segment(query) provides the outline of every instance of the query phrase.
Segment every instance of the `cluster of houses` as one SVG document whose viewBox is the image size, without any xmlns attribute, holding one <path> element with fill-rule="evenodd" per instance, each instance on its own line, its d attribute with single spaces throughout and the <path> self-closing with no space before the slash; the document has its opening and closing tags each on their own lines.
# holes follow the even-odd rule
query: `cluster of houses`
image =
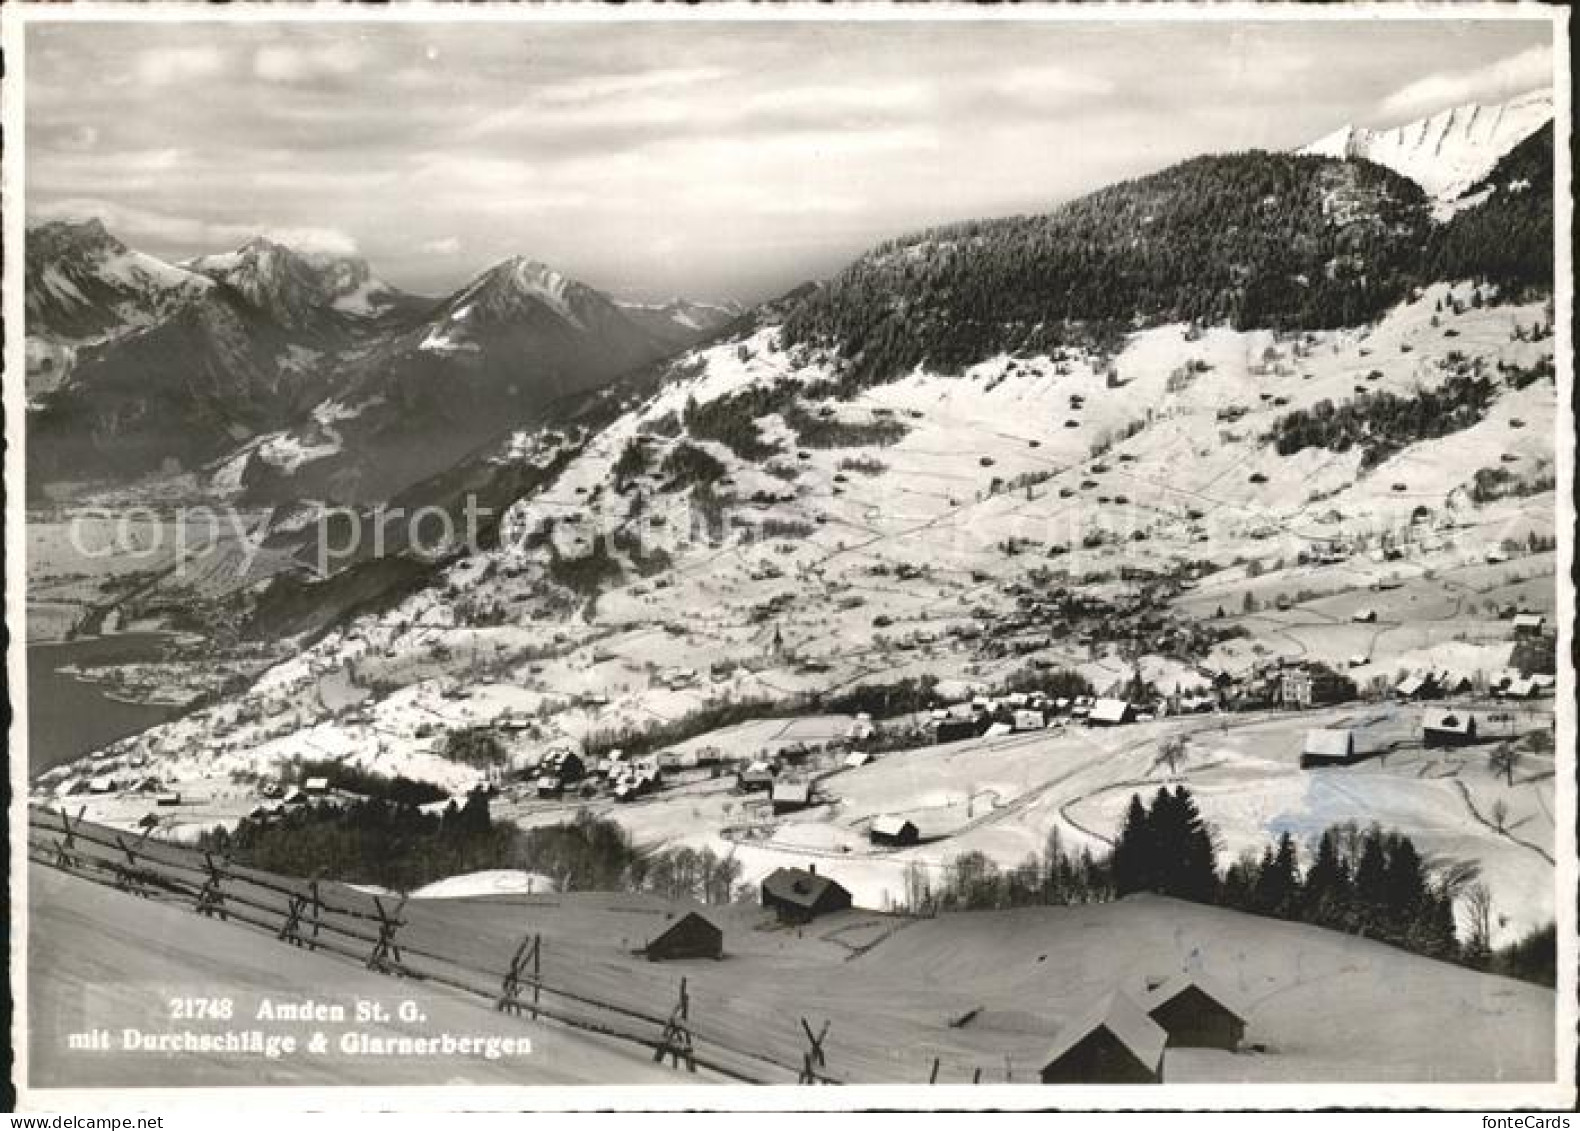
<svg viewBox="0 0 1580 1131">
<path fill-rule="evenodd" d="M 1335 726 L 1307 730 L 1300 760 L 1302 766 L 1348 765 L 1382 753 L 1388 748 L 1370 728 Z M 1425 711 L 1421 719 L 1421 742 L 1426 749 L 1450 749 L 1476 745 L 1486 737 L 1475 713 L 1461 708 L 1449 707 Z"/>
<path fill-rule="evenodd" d="M 1011 734 L 1044 729 L 1071 721 L 1081 722 L 1089 726 L 1114 726 L 1154 718 L 1156 711 L 1140 711 L 1130 700 L 1114 697 L 1053 697 L 1040 693 L 1017 692 L 998 697 L 978 696 L 970 700 L 932 709 L 927 723 L 936 743 L 946 743 L 981 737 L 999 737 Z"/>
<path fill-rule="evenodd" d="M 1399 701 L 1415 701 L 1472 694 L 1476 685 L 1469 675 L 1442 669 L 1410 672 L 1393 687 L 1393 694 Z M 1525 675 L 1516 670 L 1505 670 L 1493 674 L 1487 681 L 1487 692 L 1498 699 L 1526 700 L 1553 693 L 1556 683 L 1555 676 L 1540 674 Z"/>
<path fill-rule="evenodd" d="M 538 777 L 535 782 L 536 793 L 541 798 L 557 798 L 563 795 L 566 788 L 580 782 L 586 775 L 585 763 L 576 751 L 568 747 L 560 747 L 545 753 L 537 764 Z"/>
<path fill-rule="evenodd" d="M 247 817 L 256 822 L 266 822 L 283 817 L 289 810 L 335 796 L 349 799 L 352 795 L 332 790 L 327 776 L 308 776 L 298 786 L 278 781 L 264 783 L 259 791 L 264 801 L 249 812 Z"/>
</svg>

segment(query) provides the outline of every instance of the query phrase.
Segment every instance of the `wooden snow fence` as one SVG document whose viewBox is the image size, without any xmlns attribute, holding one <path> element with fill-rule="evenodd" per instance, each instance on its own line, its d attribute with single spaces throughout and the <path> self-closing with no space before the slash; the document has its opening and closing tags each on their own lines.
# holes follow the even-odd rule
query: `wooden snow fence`
<svg viewBox="0 0 1580 1131">
<path fill-rule="evenodd" d="M 627 984 L 606 976 L 594 986 L 584 984 L 585 956 L 563 942 L 554 947 L 538 933 L 518 934 L 508 944 L 449 928 L 442 909 L 410 907 L 405 897 L 367 892 L 325 879 L 296 880 L 248 868 L 220 855 L 97 826 L 59 810 L 29 808 L 29 861 L 145 898 L 187 903 L 195 913 L 266 932 L 281 942 L 354 962 L 382 974 L 439 986 L 477 998 L 502 1013 L 548 1021 L 641 1044 L 682 1071 L 706 1070 L 746 1083 L 787 1083 L 807 1077 L 807 1065 L 785 1051 L 803 1040 L 801 1032 L 765 1033 L 759 1017 L 747 1025 L 720 1007 L 713 1016 L 682 979 L 666 991 L 673 1008 L 652 1001 L 651 986 Z M 813 1083 L 843 1083 L 819 1064 Z"/>
</svg>

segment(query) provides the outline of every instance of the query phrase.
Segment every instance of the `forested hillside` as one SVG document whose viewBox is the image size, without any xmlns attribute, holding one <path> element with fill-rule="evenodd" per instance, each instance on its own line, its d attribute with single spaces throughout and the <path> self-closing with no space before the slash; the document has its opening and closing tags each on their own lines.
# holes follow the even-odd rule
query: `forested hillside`
<svg viewBox="0 0 1580 1131">
<path fill-rule="evenodd" d="M 1477 278 L 1520 289 L 1551 286 L 1551 131 L 1548 127 L 1510 153 L 1481 188 L 1491 188 L 1486 202 L 1462 209 L 1445 224 L 1433 225 L 1419 186 L 1371 162 L 1256 152 L 1194 159 L 1156 174 L 1103 189 L 1043 215 L 978 221 L 934 229 L 880 245 L 797 305 L 785 324 L 788 341 L 838 347 L 850 364 L 844 379 L 851 388 L 892 377 L 922 362 L 947 372 L 1003 352 L 1051 352 L 1064 344 L 1111 344 L 1124 329 L 1170 322 L 1230 323 L 1237 328 L 1314 329 L 1353 325 L 1374 319 L 1416 287 L 1441 278 Z"/>
</svg>

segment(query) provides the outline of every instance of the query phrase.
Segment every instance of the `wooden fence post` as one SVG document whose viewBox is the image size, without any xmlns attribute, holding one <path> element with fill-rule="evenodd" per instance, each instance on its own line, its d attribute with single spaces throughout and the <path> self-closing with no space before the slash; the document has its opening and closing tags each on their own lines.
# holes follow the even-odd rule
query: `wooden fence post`
<svg viewBox="0 0 1580 1131">
<path fill-rule="evenodd" d="M 224 906 L 224 896 L 221 886 L 230 863 L 228 855 L 217 865 L 211 852 L 204 852 L 204 859 L 208 877 L 197 896 L 195 910 L 200 914 L 211 917 L 216 915 L 222 920 L 228 920 L 228 915 Z"/>
<path fill-rule="evenodd" d="M 126 858 L 125 862 L 115 864 L 117 886 L 130 894 L 148 898 L 151 894 L 144 882 L 133 847 L 129 846 L 121 836 L 117 835 L 114 841 Z"/>
<path fill-rule="evenodd" d="M 75 851 L 76 833 L 73 822 L 63 808 L 60 814 L 64 837 L 55 840 L 55 866 L 68 870 L 80 867 L 81 862 Z M 75 822 L 80 822 L 86 810 L 86 806 L 81 806 Z"/>
<path fill-rule="evenodd" d="M 318 881 L 314 880 L 310 884 L 306 892 L 299 891 L 290 895 L 286 920 L 276 936 L 291 945 L 316 950 L 319 927 L 319 912 L 321 908 Z M 309 940 L 303 937 L 303 913 L 312 908 L 313 939 Z"/>
<path fill-rule="evenodd" d="M 524 984 L 531 983 L 534 991 L 533 1018 L 537 1016 L 536 1009 L 539 979 L 537 973 L 540 936 L 525 936 L 513 956 L 508 969 L 503 979 L 500 994 L 496 1001 L 496 1010 L 519 1015 L 523 1007 L 520 996 Z M 530 975 L 525 972 L 528 961 L 533 964 L 534 972 Z"/>
<path fill-rule="evenodd" d="M 405 924 L 399 917 L 407 901 L 407 897 L 402 897 L 393 914 L 387 912 L 381 900 L 375 896 L 373 901 L 380 919 L 379 932 L 367 961 L 367 968 L 386 974 L 399 974 L 402 957 L 399 946 L 395 940 L 396 931 Z"/>
<path fill-rule="evenodd" d="M 809 1042 L 809 1048 L 803 1055 L 803 1064 L 798 1083 L 805 1085 L 820 1083 L 820 1070 L 826 1068 L 826 1056 L 823 1045 L 832 1023 L 826 1019 L 818 1033 L 814 1034 L 808 1022 L 803 1016 L 799 1022 Z"/>
<path fill-rule="evenodd" d="M 682 978 L 679 991 L 679 1001 L 670 1015 L 655 1051 L 654 1059 L 655 1063 L 662 1063 L 666 1054 L 672 1057 L 672 1066 L 678 1069 L 683 1059 L 689 1072 L 695 1073 L 693 1042 L 689 1024 L 689 996 L 687 978 Z"/>
</svg>

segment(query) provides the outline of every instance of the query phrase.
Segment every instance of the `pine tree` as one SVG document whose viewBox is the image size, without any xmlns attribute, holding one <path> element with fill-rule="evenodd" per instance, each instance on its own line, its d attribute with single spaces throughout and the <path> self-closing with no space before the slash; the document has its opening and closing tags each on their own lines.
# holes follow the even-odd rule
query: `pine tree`
<svg viewBox="0 0 1580 1131">
<path fill-rule="evenodd" d="M 1133 794 L 1112 858 L 1113 880 L 1116 894 L 1122 896 L 1136 892 L 1152 890 L 1156 879 L 1155 861 L 1156 851 L 1148 813 L 1138 794 Z"/>
<path fill-rule="evenodd" d="M 1355 886 L 1357 927 L 1362 933 L 1375 934 L 1386 921 L 1387 891 L 1387 858 L 1384 850 L 1382 832 L 1374 826 L 1363 834 L 1359 860 L 1356 869 Z"/>
</svg>

